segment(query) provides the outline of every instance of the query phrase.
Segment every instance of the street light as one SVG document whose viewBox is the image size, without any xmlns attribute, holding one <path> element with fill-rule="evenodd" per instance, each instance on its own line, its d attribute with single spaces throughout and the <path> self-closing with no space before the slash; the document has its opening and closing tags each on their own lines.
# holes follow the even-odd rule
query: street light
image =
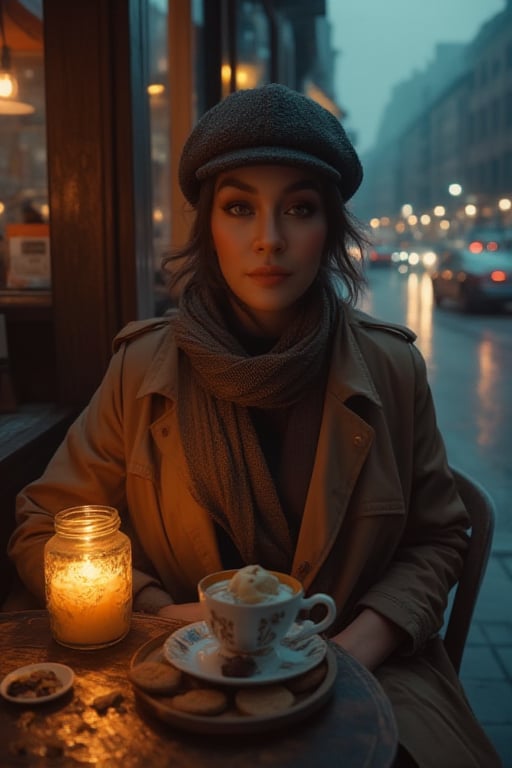
<svg viewBox="0 0 512 768">
<path fill-rule="evenodd" d="M 456 197 L 460 196 L 462 192 L 462 187 L 460 184 L 456 183 L 451 183 L 448 187 L 448 191 L 451 196 Z"/>
</svg>

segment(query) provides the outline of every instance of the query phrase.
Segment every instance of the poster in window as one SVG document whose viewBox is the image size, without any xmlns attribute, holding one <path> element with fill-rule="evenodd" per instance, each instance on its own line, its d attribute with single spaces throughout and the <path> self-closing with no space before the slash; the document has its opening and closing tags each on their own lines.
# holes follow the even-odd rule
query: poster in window
<svg viewBox="0 0 512 768">
<path fill-rule="evenodd" d="M 49 225 L 45 223 L 24 224 L 11 224 L 6 227 L 7 241 L 7 264 L 6 287 L 12 289 L 48 289 L 51 285 L 51 270 L 49 232 Z"/>
</svg>

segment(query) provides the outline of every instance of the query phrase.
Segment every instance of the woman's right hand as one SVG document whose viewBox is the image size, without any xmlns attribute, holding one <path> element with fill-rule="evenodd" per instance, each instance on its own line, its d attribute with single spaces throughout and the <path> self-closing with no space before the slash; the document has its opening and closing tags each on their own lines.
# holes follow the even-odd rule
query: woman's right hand
<svg viewBox="0 0 512 768">
<path fill-rule="evenodd" d="M 158 616 L 182 621 L 188 623 L 205 620 L 204 610 L 200 602 L 194 602 L 193 603 L 171 604 L 165 606 L 158 611 Z"/>
</svg>

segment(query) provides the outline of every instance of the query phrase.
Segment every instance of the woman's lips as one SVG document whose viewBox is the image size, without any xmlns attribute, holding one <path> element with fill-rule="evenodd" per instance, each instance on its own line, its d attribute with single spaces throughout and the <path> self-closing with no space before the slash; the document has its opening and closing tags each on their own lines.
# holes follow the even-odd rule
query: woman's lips
<svg viewBox="0 0 512 768">
<path fill-rule="evenodd" d="M 248 276 L 260 285 L 269 286 L 277 285 L 283 282 L 292 275 L 291 273 L 280 268 L 272 267 L 260 267 L 248 273 Z"/>
</svg>

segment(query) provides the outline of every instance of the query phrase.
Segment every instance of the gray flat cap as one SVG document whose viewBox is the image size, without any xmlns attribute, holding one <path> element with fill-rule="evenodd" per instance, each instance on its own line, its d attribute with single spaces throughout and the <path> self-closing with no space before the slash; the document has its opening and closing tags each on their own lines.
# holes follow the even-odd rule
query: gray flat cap
<svg viewBox="0 0 512 768">
<path fill-rule="evenodd" d="M 197 123 L 184 145 L 179 168 L 179 181 L 183 193 L 191 205 L 197 203 L 201 181 L 231 168 L 256 164 L 282 164 L 309 168 L 335 180 L 345 201 L 353 195 L 361 183 L 363 173 L 359 159 L 339 120 L 315 101 L 285 86 L 275 83 L 253 89 L 234 92 L 205 113 Z"/>
</svg>

